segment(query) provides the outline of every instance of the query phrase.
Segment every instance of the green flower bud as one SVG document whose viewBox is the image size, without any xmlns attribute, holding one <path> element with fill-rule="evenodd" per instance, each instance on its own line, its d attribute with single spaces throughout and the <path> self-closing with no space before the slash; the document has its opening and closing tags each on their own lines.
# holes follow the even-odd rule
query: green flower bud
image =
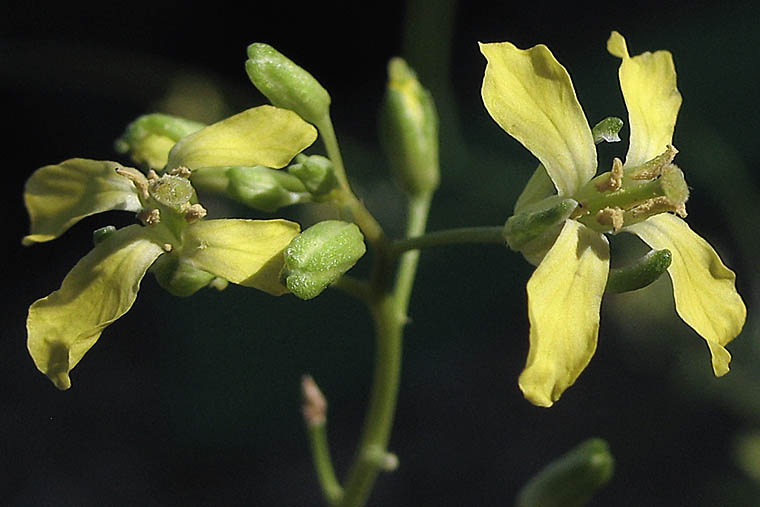
<svg viewBox="0 0 760 507">
<path fill-rule="evenodd" d="M 284 254 L 284 265 L 280 275 L 282 283 L 296 296 L 306 300 L 316 297 L 329 285 L 337 280 L 357 262 L 366 252 L 363 235 L 355 224 L 341 221 L 329 220 L 318 223 L 309 228 L 292 240 Z"/>
<path fill-rule="evenodd" d="M 268 212 L 272 212 L 284 206 L 310 201 L 311 197 L 303 183 L 296 177 L 287 173 L 261 166 L 253 167 L 232 167 L 227 169 L 226 174 L 228 179 L 227 194 L 235 200 L 253 208 Z"/>
<path fill-rule="evenodd" d="M 115 150 L 120 153 L 129 153 L 130 157 L 138 164 L 144 164 L 153 169 L 161 169 L 167 164 L 169 151 L 179 139 L 203 128 L 205 124 L 165 114 L 154 113 L 141 116 L 128 125 L 123 135 L 115 141 Z"/>
<path fill-rule="evenodd" d="M 614 468 L 614 459 L 610 453 L 608 445 L 604 440 L 594 438 L 587 440 L 566 454 L 551 463 L 529 481 L 521 490 L 517 499 L 516 507 L 580 507 L 586 505 L 595 493 L 611 479 Z"/>
<path fill-rule="evenodd" d="M 419 82 L 413 70 L 400 58 L 393 58 L 388 65 L 388 80 L 385 97 L 380 116 L 380 131 L 386 153 L 390 161 L 392 171 L 397 182 L 406 193 L 413 196 L 431 192 L 437 188 L 439 181 L 438 138 L 438 118 L 432 96 Z"/>
<path fill-rule="evenodd" d="M 337 179 L 334 173 L 334 168 L 332 162 L 326 157 L 319 155 L 306 156 L 300 153 L 296 158 L 296 163 L 288 167 L 288 172 L 299 179 L 310 193 L 315 196 L 323 196 L 327 194 L 338 185 Z"/>
<path fill-rule="evenodd" d="M 552 196 L 530 206 L 522 213 L 513 216 L 508 219 L 504 228 L 504 235 L 510 250 L 520 251 L 530 242 L 540 237 L 549 230 L 569 218 L 578 205 L 574 199 L 562 199 L 557 196 Z"/>
<path fill-rule="evenodd" d="M 93 233 L 93 241 L 95 245 L 100 244 L 113 234 L 117 230 L 115 226 L 111 225 L 106 226 L 96 229 Z"/>
<path fill-rule="evenodd" d="M 178 256 L 174 255 L 163 255 L 156 260 L 151 269 L 155 276 L 157 281 L 162 288 L 173 295 L 180 297 L 186 297 L 209 285 L 215 279 L 214 275 L 205 271 L 195 268 L 184 262 L 181 262 Z"/>
<path fill-rule="evenodd" d="M 329 94 L 313 76 L 272 47 L 263 43 L 253 43 L 247 47 L 248 60 L 245 65 L 247 74 L 252 82 L 260 92 L 268 98 L 273 105 L 285 109 L 289 109 L 295 112 L 308 122 L 318 124 L 329 115 L 329 108 L 331 100 Z"/>
</svg>

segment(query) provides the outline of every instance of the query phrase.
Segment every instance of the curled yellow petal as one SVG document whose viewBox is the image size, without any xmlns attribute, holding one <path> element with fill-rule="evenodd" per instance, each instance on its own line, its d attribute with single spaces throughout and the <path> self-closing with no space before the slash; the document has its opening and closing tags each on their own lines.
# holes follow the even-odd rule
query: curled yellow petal
<svg viewBox="0 0 760 507">
<path fill-rule="evenodd" d="M 56 238 L 81 219 L 94 214 L 110 210 L 138 211 L 142 208 L 137 191 L 131 181 L 115 172 L 121 165 L 115 162 L 74 158 L 55 165 L 45 166 L 34 172 L 25 184 L 24 201 L 31 219 L 30 234 L 23 238 L 24 245 L 48 241 Z"/>
<path fill-rule="evenodd" d="M 629 123 L 631 132 L 629 148 L 625 163 L 626 167 L 638 166 L 664 152 L 672 142 L 673 133 L 682 98 L 677 88 L 676 73 L 671 53 L 667 51 L 646 52 L 633 57 L 629 55 L 626 42 L 622 35 L 613 31 L 607 43 L 607 48 L 610 53 L 622 59 L 618 74 L 621 88 L 629 115 Z"/>
<path fill-rule="evenodd" d="M 509 42 L 500 43 L 480 44 L 481 51 L 488 61 L 481 92 L 485 106 L 491 116 L 504 130 L 521 143 L 539 159 L 561 195 L 571 195 L 594 175 L 597 167 L 596 150 L 590 128 L 577 98 L 569 74 L 545 45 L 538 45 L 526 50 L 518 49 Z"/>
<path fill-rule="evenodd" d="M 288 164 L 292 158 L 314 142 L 317 136 L 316 129 L 291 111 L 265 105 L 246 110 L 184 137 L 178 141 L 169 154 L 168 169 L 183 166 L 193 170 L 204 167 L 243 166 L 255 166 L 260 165 L 278 169 Z"/>
<path fill-rule="evenodd" d="M 298 224 L 285 220 L 218 219 L 200 221 L 188 227 L 182 252 L 183 261 L 197 268 L 234 283 L 259 289 L 273 295 L 280 295 L 288 291 L 279 281 L 279 274 L 284 262 L 283 252 L 293 238 L 298 235 L 300 228 Z"/>
<path fill-rule="evenodd" d="M 721 376 L 728 372 L 731 356 L 724 347 L 740 333 L 746 318 L 746 307 L 735 287 L 735 273 L 725 266 L 713 248 L 681 219 L 669 214 L 660 214 L 625 229 L 634 233 L 653 248 L 671 250 L 672 261 L 668 271 L 672 281 L 676 309 L 679 316 L 701 336 L 705 339 L 712 355 L 712 366 L 716 376 Z"/>
<path fill-rule="evenodd" d="M 27 319 L 28 349 L 38 369 L 48 377 L 60 389 L 68 389 L 71 385 L 69 373 L 99 338 L 104 328 L 127 312 L 134 302 L 142 279 L 149 267 L 164 251 L 160 245 L 146 237 L 145 228 L 134 225 L 115 232 L 79 261 L 64 279 L 61 288 L 31 305 Z"/>
<path fill-rule="evenodd" d="M 609 244 L 604 236 L 573 220 L 568 220 L 557 239 L 529 280 L 527 286 L 530 327 L 530 348 L 525 368 L 519 378 L 519 385 L 525 397 L 535 405 L 548 407 L 558 400 L 564 390 L 571 386 L 590 361 L 596 349 L 600 317 L 600 308 L 609 270 Z"/>
</svg>

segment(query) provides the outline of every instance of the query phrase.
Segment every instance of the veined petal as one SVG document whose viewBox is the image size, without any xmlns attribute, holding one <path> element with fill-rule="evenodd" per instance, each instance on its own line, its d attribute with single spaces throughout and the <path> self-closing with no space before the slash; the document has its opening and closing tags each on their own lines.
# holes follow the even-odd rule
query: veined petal
<svg viewBox="0 0 760 507">
<path fill-rule="evenodd" d="M 680 317 L 700 335 L 705 339 L 712 355 L 712 366 L 716 376 L 721 376 L 728 372 L 731 356 L 724 347 L 740 333 L 746 318 L 746 307 L 735 287 L 735 274 L 723 264 L 715 250 L 702 238 L 689 228 L 686 222 L 671 214 L 660 214 L 627 228 L 656 250 L 666 248 L 672 252 L 672 261 L 668 271 L 672 281 L 676 309 Z"/>
<path fill-rule="evenodd" d="M 180 139 L 169 154 L 168 169 L 183 166 L 193 170 L 204 167 L 243 166 L 255 166 L 260 165 L 273 168 L 285 167 L 294 156 L 316 141 L 317 133 L 315 128 L 300 118 L 295 112 L 266 105 L 247 110 L 204 128 Z"/>
<path fill-rule="evenodd" d="M 282 220 L 216 219 L 200 221 L 187 228 L 182 254 L 183 260 L 193 266 L 234 283 L 259 289 L 273 295 L 280 295 L 288 291 L 279 281 L 279 274 L 284 262 L 283 251 L 300 230 L 298 223 Z"/>
<path fill-rule="evenodd" d="M 558 238 L 529 280 L 527 286 L 530 326 L 530 348 L 525 368 L 519 378 L 519 385 L 526 398 L 535 405 L 547 407 L 552 405 L 577 378 L 590 361 L 596 349 L 600 317 L 600 308 L 609 270 L 609 244 L 604 236 L 573 220 L 567 220 Z"/>
<path fill-rule="evenodd" d="M 543 165 L 539 164 L 518 198 L 514 207 L 514 214 L 518 214 L 525 210 L 528 206 L 554 194 L 555 188 Z"/>
<path fill-rule="evenodd" d="M 69 373 L 98 339 L 104 328 L 127 312 L 135 300 L 141 280 L 152 263 L 164 252 L 160 244 L 151 240 L 146 234 L 146 229 L 138 225 L 132 225 L 115 232 L 79 261 L 64 279 L 61 288 L 31 305 L 27 319 L 28 349 L 38 369 L 48 377 L 60 389 L 68 389 L 71 385 Z"/>
<path fill-rule="evenodd" d="M 25 187 L 24 200 L 30 217 L 31 227 L 30 234 L 24 237 L 23 244 L 28 245 L 38 242 L 45 242 L 56 238 L 81 219 L 94 214 L 110 210 L 140 211 L 141 205 L 137 191 L 131 181 L 115 172 L 121 165 L 115 162 L 74 158 L 55 165 L 46 166 L 36 170 L 27 181 Z"/>
<path fill-rule="evenodd" d="M 492 117 L 504 130 L 521 143 L 539 159 L 557 188 L 560 195 L 571 195 L 594 175 L 597 167 L 596 150 L 590 128 L 577 98 L 569 75 L 566 70 L 554 57 L 546 46 L 538 45 L 526 50 L 518 49 L 509 42 L 500 43 L 480 44 L 481 51 L 488 61 L 482 87 L 482 97 L 487 110 Z"/>
<path fill-rule="evenodd" d="M 613 55 L 622 59 L 619 71 L 619 81 L 629 115 L 630 135 L 630 142 L 625 164 L 626 167 L 638 166 L 664 152 L 667 146 L 671 144 L 675 125 L 682 98 L 677 88 L 676 73 L 671 53 L 667 51 L 646 52 L 634 57 L 630 57 L 625 39 L 618 32 L 613 31 L 607 43 L 607 49 Z"/>
</svg>

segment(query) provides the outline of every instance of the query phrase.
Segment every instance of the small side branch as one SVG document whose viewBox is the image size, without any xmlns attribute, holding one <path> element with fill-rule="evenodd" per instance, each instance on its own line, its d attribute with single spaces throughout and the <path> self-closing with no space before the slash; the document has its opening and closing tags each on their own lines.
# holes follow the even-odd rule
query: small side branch
<svg viewBox="0 0 760 507">
<path fill-rule="evenodd" d="M 327 404 L 325 397 L 311 376 L 305 374 L 302 379 L 303 414 L 306 425 L 312 453 L 312 458 L 324 498 L 329 505 L 336 505 L 343 498 L 343 490 L 336 476 L 330 454 L 327 438 L 326 424 Z"/>
</svg>

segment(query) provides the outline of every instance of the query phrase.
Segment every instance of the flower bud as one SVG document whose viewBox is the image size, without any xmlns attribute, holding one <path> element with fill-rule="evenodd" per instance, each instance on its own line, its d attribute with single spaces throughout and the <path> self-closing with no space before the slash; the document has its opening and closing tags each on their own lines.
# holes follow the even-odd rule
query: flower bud
<svg viewBox="0 0 760 507">
<path fill-rule="evenodd" d="M 280 277 L 283 284 L 296 296 L 306 300 L 316 297 L 329 285 L 337 280 L 357 262 L 366 252 L 363 236 L 356 224 L 333 220 L 329 220 L 315 224 L 296 237 L 284 251 L 284 264 Z"/>
<path fill-rule="evenodd" d="M 186 297 L 209 285 L 216 278 L 213 274 L 197 269 L 182 261 L 175 255 L 163 255 L 157 259 L 151 269 L 154 274 L 159 285 L 174 296 L 182 297 Z"/>
<path fill-rule="evenodd" d="M 597 438 L 586 441 L 548 465 L 528 482 L 519 493 L 516 505 L 520 507 L 579 507 L 587 504 L 594 494 L 611 479 L 614 468 L 614 460 L 605 441 Z"/>
<path fill-rule="evenodd" d="M 262 43 L 253 43 L 247 47 L 248 60 L 245 65 L 247 74 L 252 82 L 261 93 L 267 97 L 274 106 L 294 111 L 308 122 L 318 124 L 329 115 L 330 97 L 328 93 L 312 75 L 269 45 Z"/>
<path fill-rule="evenodd" d="M 338 183 L 334 173 L 334 168 L 332 162 L 326 157 L 318 155 L 307 156 L 299 153 L 296 158 L 296 163 L 288 167 L 288 172 L 299 179 L 310 193 L 315 196 L 323 196 L 327 194 L 336 187 Z"/>
<path fill-rule="evenodd" d="M 380 130 L 385 150 L 390 162 L 394 177 L 404 192 L 413 196 L 431 192 L 437 188 L 439 181 L 438 138 L 438 118 L 432 96 L 419 82 L 413 70 L 400 58 L 393 58 L 388 64 L 388 81 L 380 118 Z"/>
<path fill-rule="evenodd" d="M 178 117 L 157 113 L 142 115 L 129 124 L 124 133 L 115 143 L 115 150 L 120 153 L 129 153 L 130 157 L 138 164 L 144 164 L 153 169 L 161 169 L 167 164 L 169 151 L 179 139 L 203 128 L 204 124 Z"/>
<path fill-rule="evenodd" d="M 250 207 L 271 213 L 281 207 L 311 200 L 310 196 L 301 180 L 291 174 L 261 166 L 253 167 L 231 167 L 226 172 L 228 180 L 227 193 L 230 197 Z"/>
</svg>

